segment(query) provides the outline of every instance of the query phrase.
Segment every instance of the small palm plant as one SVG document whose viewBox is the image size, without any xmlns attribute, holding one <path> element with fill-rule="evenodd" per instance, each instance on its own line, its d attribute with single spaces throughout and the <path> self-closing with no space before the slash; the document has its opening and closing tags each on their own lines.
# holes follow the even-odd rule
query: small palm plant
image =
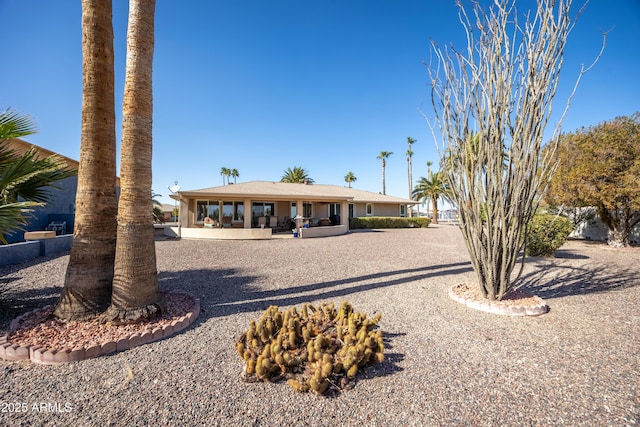
<svg viewBox="0 0 640 427">
<path fill-rule="evenodd" d="M 67 169 L 66 162 L 58 156 L 39 157 L 34 146 L 22 155 L 8 147 L 7 140 L 22 137 L 35 133 L 35 123 L 30 116 L 23 116 L 12 110 L 6 110 L 0 113 L 0 231 L 0 243 L 7 244 L 5 234 L 21 230 L 27 223 L 33 208 L 44 205 L 49 197 L 48 188 L 54 188 L 53 182 L 75 175 L 76 171 Z"/>
</svg>

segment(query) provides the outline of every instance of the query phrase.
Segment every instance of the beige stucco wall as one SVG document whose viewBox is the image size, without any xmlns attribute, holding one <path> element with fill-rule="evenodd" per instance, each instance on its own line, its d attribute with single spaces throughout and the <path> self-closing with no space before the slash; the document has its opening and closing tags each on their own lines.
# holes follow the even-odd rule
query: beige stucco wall
<svg viewBox="0 0 640 427">
<path fill-rule="evenodd" d="M 395 204 L 372 203 L 373 207 L 373 212 L 371 216 L 377 216 L 400 217 L 400 210 L 399 205 Z M 366 203 L 354 203 L 354 217 L 366 217 Z"/>
<path fill-rule="evenodd" d="M 272 230 L 269 228 L 262 229 L 258 228 L 207 228 L 185 227 L 165 227 L 164 234 L 173 237 L 179 237 L 189 239 L 207 239 L 230 240 L 249 240 L 272 239 Z"/>
</svg>

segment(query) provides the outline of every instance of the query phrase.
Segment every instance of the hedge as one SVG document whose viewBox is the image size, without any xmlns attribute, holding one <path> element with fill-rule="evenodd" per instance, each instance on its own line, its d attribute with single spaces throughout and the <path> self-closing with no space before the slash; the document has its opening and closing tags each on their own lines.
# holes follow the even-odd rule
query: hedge
<svg viewBox="0 0 640 427">
<path fill-rule="evenodd" d="M 396 228 L 427 228 L 431 222 L 431 218 L 421 217 L 413 217 L 409 218 L 399 217 L 377 217 L 373 216 L 371 217 L 349 218 L 349 225 L 350 229 L 373 229 Z"/>
</svg>

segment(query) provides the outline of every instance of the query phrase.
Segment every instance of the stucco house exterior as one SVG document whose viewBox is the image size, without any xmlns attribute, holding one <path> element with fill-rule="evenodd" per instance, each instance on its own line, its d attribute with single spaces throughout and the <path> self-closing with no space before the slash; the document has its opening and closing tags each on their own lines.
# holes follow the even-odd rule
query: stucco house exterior
<svg viewBox="0 0 640 427">
<path fill-rule="evenodd" d="M 171 197 L 179 202 L 179 226 L 167 228 L 167 234 L 188 238 L 247 239 L 267 239 L 272 237 L 274 233 L 283 232 L 291 233 L 293 228 L 301 227 L 301 237 L 317 237 L 344 234 L 349 230 L 349 217 L 380 216 L 404 217 L 415 201 L 341 186 L 304 183 L 288 183 L 264 181 L 251 181 L 241 183 L 201 189 L 181 191 Z"/>
</svg>

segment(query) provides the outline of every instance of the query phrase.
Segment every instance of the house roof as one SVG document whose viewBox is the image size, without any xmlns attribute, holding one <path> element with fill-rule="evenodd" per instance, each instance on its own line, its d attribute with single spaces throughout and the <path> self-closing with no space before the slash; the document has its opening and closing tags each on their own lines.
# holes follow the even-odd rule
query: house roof
<svg viewBox="0 0 640 427">
<path fill-rule="evenodd" d="M 418 202 L 407 199 L 345 187 L 334 185 L 290 183 L 263 181 L 250 181 L 242 183 L 206 188 L 195 190 L 179 191 L 180 196 L 193 198 L 202 197 L 258 198 L 263 200 L 280 199 L 286 198 L 291 199 L 320 200 L 331 201 L 367 202 L 374 203 L 414 204 Z M 175 200 L 178 196 L 171 195 Z"/>
</svg>

